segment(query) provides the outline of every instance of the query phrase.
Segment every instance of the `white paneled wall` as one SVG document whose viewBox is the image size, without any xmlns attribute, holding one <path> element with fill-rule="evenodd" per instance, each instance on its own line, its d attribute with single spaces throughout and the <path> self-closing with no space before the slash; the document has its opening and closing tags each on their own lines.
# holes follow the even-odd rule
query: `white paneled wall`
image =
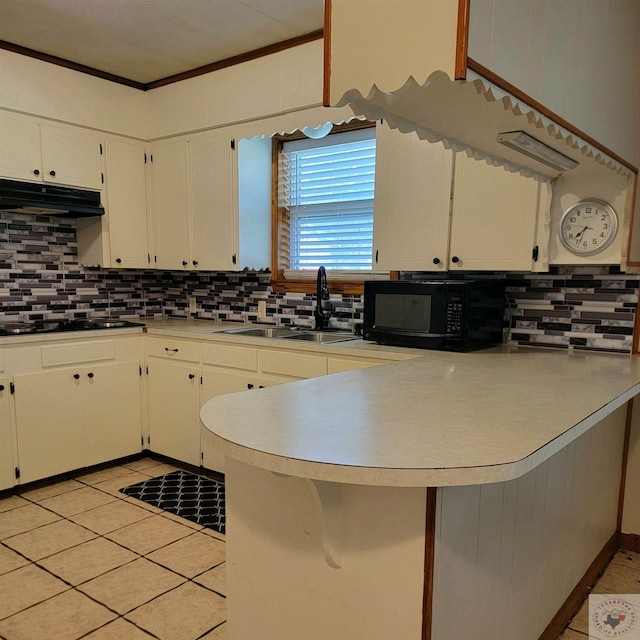
<svg viewBox="0 0 640 640">
<path fill-rule="evenodd" d="M 477 640 L 537 640 L 615 530 L 626 410 L 623 406 L 584 435 L 528 474 L 512 482 L 466 487 L 439 488 L 435 562 L 432 640 L 450 640 L 454 638 L 473 638 Z"/>
<path fill-rule="evenodd" d="M 119 134 L 142 138 L 147 138 L 147 116 L 146 111 L 147 95 L 142 91 L 4 50 L 0 50 L 0 107 L 24 113 Z"/>
<path fill-rule="evenodd" d="M 201 76 L 149 91 L 149 135 L 150 139 L 259 118 L 318 105 L 322 103 L 323 57 L 323 44 L 322 39 Z"/>
</svg>

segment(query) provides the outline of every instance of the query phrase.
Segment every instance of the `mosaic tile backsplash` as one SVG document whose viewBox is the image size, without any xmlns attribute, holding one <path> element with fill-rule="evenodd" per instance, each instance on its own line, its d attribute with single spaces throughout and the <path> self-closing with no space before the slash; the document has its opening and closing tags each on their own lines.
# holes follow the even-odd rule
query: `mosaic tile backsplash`
<svg viewBox="0 0 640 640">
<path fill-rule="evenodd" d="M 270 274 L 259 272 L 223 273 L 215 272 L 167 272 L 151 270 L 114 270 L 85 268 L 78 264 L 75 220 L 0 212 L 0 321 L 65 319 L 98 317 L 135 318 L 185 317 L 242 322 L 267 322 L 279 325 L 312 326 L 314 295 L 273 292 L 269 286 Z M 512 343 L 569 349 L 630 353 L 640 277 L 621 274 L 617 267 L 554 267 L 548 274 L 505 274 L 511 309 L 506 318 L 512 326 L 508 339 Z M 330 325 L 349 329 L 353 323 L 362 321 L 362 296 L 331 297 L 334 312 Z M 267 302 L 267 318 L 257 318 L 257 304 L 261 299 Z M 189 313 L 189 300 L 195 298 L 196 312 Z M 417 273 L 406 273 L 400 277 L 422 277 Z"/>
</svg>

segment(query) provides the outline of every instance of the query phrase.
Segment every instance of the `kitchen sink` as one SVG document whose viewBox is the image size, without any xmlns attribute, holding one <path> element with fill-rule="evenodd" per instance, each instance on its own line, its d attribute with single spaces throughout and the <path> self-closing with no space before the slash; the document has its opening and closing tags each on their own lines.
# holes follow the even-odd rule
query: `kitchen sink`
<svg viewBox="0 0 640 640">
<path fill-rule="evenodd" d="M 356 338 L 352 333 L 344 332 L 311 331 L 307 332 L 294 333 L 281 337 L 284 339 L 299 340 L 320 343 L 331 343 L 352 340 Z"/>
<path fill-rule="evenodd" d="M 255 337 L 274 338 L 287 337 L 301 332 L 284 327 L 256 327 L 254 328 L 249 328 L 231 329 L 223 331 L 220 333 L 241 335 Z"/>
</svg>

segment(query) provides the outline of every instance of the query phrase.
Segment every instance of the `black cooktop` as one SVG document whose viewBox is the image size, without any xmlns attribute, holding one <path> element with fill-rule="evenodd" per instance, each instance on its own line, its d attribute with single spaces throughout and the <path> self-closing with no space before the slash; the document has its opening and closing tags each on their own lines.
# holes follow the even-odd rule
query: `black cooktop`
<svg viewBox="0 0 640 640">
<path fill-rule="evenodd" d="M 95 319 L 55 320 L 47 321 L 21 322 L 0 322 L 0 336 L 8 336 L 41 333 L 47 333 L 118 328 L 134 327 L 138 326 L 141 327 L 145 324 L 126 320 L 103 318 L 97 318 Z"/>
</svg>

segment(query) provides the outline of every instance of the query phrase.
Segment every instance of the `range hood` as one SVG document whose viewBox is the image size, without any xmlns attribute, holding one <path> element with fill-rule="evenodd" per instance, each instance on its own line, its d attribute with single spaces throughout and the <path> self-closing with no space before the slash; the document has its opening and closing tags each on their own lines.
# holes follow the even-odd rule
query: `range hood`
<svg viewBox="0 0 640 640">
<path fill-rule="evenodd" d="M 104 215 L 105 211 L 101 204 L 99 192 L 55 185 L 0 179 L 0 210 L 39 215 L 74 217 L 74 218 Z"/>
</svg>

